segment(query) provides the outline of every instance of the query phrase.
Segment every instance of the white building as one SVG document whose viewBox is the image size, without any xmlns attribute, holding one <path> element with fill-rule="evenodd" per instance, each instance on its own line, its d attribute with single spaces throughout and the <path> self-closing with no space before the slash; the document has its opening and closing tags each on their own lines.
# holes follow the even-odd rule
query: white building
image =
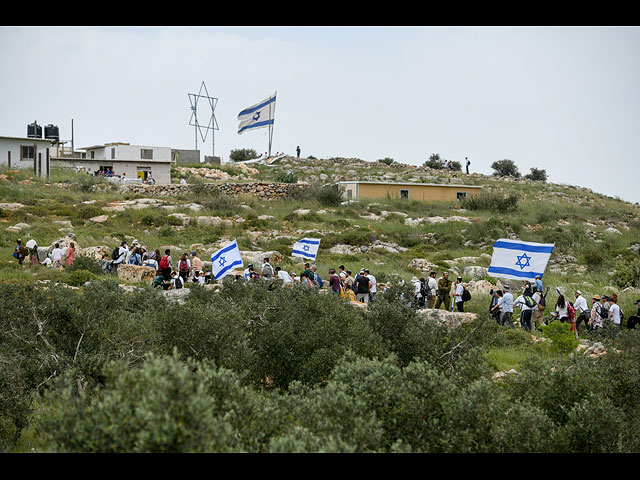
<svg viewBox="0 0 640 480">
<path fill-rule="evenodd" d="M 51 156 L 55 151 L 52 140 L 38 138 L 16 137 L 0 136 L 0 167 L 6 167 L 20 169 L 31 169 L 37 176 L 46 176 L 49 170 L 49 161 Z"/>
<path fill-rule="evenodd" d="M 52 159 L 51 166 L 58 166 L 73 167 L 93 173 L 99 171 L 109 171 L 118 176 L 124 175 L 129 179 L 139 179 L 143 182 L 152 176 L 156 184 L 171 184 L 171 147 L 136 146 L 125 143 L 108 143 L 103 145 L 99 145 L 83 148 L 82 158 L 57 157 Z"/>
</svg>

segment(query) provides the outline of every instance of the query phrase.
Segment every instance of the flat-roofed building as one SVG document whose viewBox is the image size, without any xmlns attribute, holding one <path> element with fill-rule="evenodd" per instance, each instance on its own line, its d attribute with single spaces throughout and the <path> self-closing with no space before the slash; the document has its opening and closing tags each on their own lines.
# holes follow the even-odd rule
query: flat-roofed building
<svg viewBox="0 0 640 480">
<path fill-rule="evenodd" d="M 99 145 L 83 148 L 82 158 L 57 157 L 52 159 L 51 166 L 63 166 L 86 170 L 91 173 L 102 171 L 109 171 L 118 176 L 124 175 L 129 179 L 138 179 L 142 182 L 147 180 L 151 175 L 156 184 L 171 184 L 171 173 L 172 149 L 168 147 L 137 146 L 126 143 L 108 143 L 103 145 Z"/>
<path fill-rule="evenodd" d="M 479 194 L 483 186 L 444 184 L 418 183 L 394 183 L 370 181 L 343 181 L 338 183 L 344 186 L 345 190 L 344 194 L 344 198 L 348 200 L 354 200 L 368 198 L 405 198 L 411 200 L 434 201 L 455 201 L 462 198 Z"/>
</svg>

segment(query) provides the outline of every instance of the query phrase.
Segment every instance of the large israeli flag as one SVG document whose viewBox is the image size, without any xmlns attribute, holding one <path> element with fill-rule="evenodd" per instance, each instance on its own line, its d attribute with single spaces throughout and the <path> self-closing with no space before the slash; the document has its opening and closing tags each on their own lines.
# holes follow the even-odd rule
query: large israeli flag
<svg viewBox="0 0 640 480">
<path fill-rule="evenodd" d="M 542 278 L 555 244 L 546 244 L 505 239 L 498 239 L 493 246 L 493 253 L 490 266 L 488 270 L 488 276 L 497 277 L 519 280 L 534 280 L 537 274 Z"/>
<path fill-rule="evenodd" d="M 233 240 L 225 245 L 223 248 L 213 253 L 211 257 L 212 265 L 212 273 L 215 280 L 220 280 L 234 269 L 243 267 L 243 263 L 236 240 Z"/>
<path fill-rule="evenodd" d="M 315 261 L 319 247 L 320 239 L 314 238 L 303 238 L 297 242 L 293 245 L 292 256 L 294 256 L 311 259 Z"/>
<path fill-rule="evenodd" d="M 238 128 L 238 134 L 241 134 L 246 131 L 259 128 L 268 127 L 274 123 L 276 95 L 274 92 L 274 95 L 256 104 L 246 108 L 238 114 L 239 125 Z"/>
</svg>

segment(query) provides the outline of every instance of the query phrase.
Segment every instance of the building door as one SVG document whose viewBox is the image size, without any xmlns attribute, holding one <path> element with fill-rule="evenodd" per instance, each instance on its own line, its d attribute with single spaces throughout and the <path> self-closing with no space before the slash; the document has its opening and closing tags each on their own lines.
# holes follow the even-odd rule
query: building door
<svg viewBox="0 0 640 480">
<path fill-rule="evenodd" d="M 137 178 L 142 180 L 140 181 L 146 181 L 150 175 L 151 173 L 149 169 L 145 168 L 138 167 L 137 172 Z"/>
</svg>

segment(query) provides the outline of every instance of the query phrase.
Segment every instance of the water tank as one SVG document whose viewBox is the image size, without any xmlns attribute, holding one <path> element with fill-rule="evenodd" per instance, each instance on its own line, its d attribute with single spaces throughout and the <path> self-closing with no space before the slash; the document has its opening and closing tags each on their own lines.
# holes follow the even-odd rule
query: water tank
<svg viewBox="0 0 640 480">
<path fill-rule="evenodd" d="M 42 126 L 39 126 L 35 120 L 34 123 L 28 125 L 27 128 L 27 137 L 30 138 L 42 138 Z"/>
<path fill-rule="evenodd" d="M 44 127 L 44 138 L 50 140 L 59 141 L 59 130 L 58 126 L 55 126 L 51 124 L 48 125 Z"/>
</svg>

